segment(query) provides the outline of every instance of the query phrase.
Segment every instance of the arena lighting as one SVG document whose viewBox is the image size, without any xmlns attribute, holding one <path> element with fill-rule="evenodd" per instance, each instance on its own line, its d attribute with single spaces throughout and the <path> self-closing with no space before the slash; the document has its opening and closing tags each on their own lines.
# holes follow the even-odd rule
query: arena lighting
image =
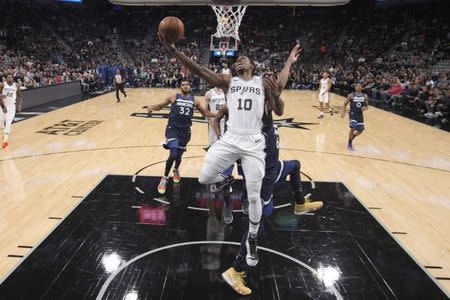
<svg viewBox="0 0 450 300">
<path fill-rule="evenodd" d="M 341 272 L 337 268 L 330 266 L 328 266 L 324 267 L 324 266 L 320 264 L 318 269 L 317 270 L 318 275 L 319 279 L 323 282 L 326 287 L 330 287 L 334 285 L 335 283 L 340 277 Z"/>
<path fill-rule="evenodd" d="M 131 291 L 129 291 L 124 298 L 124 300 L 137 300 L 139 299 L 138 294 L 138 292 L 133 290 Z"/>
<path fill-rule="evenodd" d="M 122 261 L 121 257 L 117 254 L 116 253 L 112 253 L 110 254 L 105 254 L 102 258 L 102 262 L 105 269 L 107 273 L 111 273 L 115 271 L 120 265 Z"/>
<path fill-rule="evenodd" d="M 229 1 L 238 4 L 244 4 L 258 6 L 266 5 L 269 6 L 275 6 L 279 5 L 288 6 L 333 6 L 344 5 L 351 1 L 349 0 L 244 0 L 238 1 L 233 0 Z M 109 0 L 112 4 L 126 5 L 139 6 L 148 5 L 152 6 L 163 5 L 210 5 L 214 4 L 214 0 Z"/>
</svg>

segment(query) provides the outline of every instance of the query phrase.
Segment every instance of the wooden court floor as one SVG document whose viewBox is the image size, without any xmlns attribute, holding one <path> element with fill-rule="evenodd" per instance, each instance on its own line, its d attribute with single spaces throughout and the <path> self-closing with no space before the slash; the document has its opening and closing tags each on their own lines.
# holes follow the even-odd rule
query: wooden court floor
<svg viewBox="0 0 450 300">
<path fill-rule="evenodd" d="M 302 171 L 316 181 L 342 181 L 352 192 L 416 259 L 449 293 L 450 284 L 450 133 L 372 107 L 365 113 L 366 131 L 354 141 L 355 152 L 347 152 L 348 114 L 343 120 L 338 113 L 333 116 L 327 115 L 319 122 L 315 93 L 308 91 L 285 91 L 286 112 L 279 122 L 281 139 L 280 159 L 300 159 Z M 120 103 L 116 103 L 114 94 L 110 93 L 26 120 L 13 125 L 9 149 L 0 151 L 0 279 L 4 276 L 52 230 L 106 174 L 131 175 L 151 163 L 165 160 L 168 154 L 161 146 L 167 121 L 163 118 L 146 118 L 144 105 L 160 102 L 166 96 L 177 91 L 166 89 L 134 89 L 128 91 L 128 97 Z M 207 124 L 195 122 L 192 129 L 192 137 L 186 156 L 200 156 L 183 161 L 180 168 L 182 176 L 198 177 L 205 153 L 203 149 L 207 144 Z M 162 175 L 164 164 L 145 169 L 140 175 Z M 339 109 L 345 98 L 334 95 L 331 103 Z"/>
</svg>

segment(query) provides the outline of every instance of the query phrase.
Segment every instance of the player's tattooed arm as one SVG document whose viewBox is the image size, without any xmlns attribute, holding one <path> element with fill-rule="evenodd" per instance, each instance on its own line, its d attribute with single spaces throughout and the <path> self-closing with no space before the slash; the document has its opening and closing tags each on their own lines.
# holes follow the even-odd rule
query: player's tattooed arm
<svg viewBox="0 0 450 300">
<path fill-rule="evenodd" d="M 166 97 L 165 100 L 160 103 L 152 105 L 148 105 L 147 109 L 148 113 L 152 113 L 152 112 L 161 110 L 161 109 L 170 104 L 175 100 L 176 96 L 177 95 L 173 95 Z"/>
<path fill-rule="evenodd" d="M 214 117 L 217 115 L 208 110 L 204 102 L 198 101 L 200 100 L 195 99 L 195 105 L 196 107 L 200 112 L 203 116 L 204 117 Z"/>
<path fill-rule="evenodd" d="M 280 116 L 283 115 L 284 111 L 284 105 L 285 107 L 284 101 L 281 99 L 280 94 L 281 96 L 281 91 L 278 87 L 277 80 L 276 80 L 274 75 L 272 74 L 268 74 L 264 76 L 263 82 L 265 89 L 267 100 L 267 109 L 270 111 L 274 111 L 276 115 Z"/>
<path fill-rule="evenodd" d="M 341 117 L 343 118 L 346 112 L 346 107 L 350 101 L 353 97 L 353 95 L 351 94 L 349 94 L 346 99 L 343 105 L 342 110 Z"/>
<path fill-rule="evenodd" d="M 210 85 L 217 86 L 227 92 L 229 84 L 231 77 L 227 74 L 219 74 L 205 67 L 199 65 L 189 58 L 183 53 L 177 49 L 173 43 L 168 42 L 165 38 L 163 34 L 158 34 L 159 39 L 164 46 L 169 52 L 173 56 L 176 58 L 194 74 L 202 78 L 207 81 Z"/>
<path fill-rule="evenodd" d="M 212 126 L 216 134 L 219 139 L 221 138 L 221 134 L 220 123 L 222 118 L 228 114 L 228 109 L 226 105 L 222 105 L 220 109 L 215 116 L 214 121 Z"/>
</svg>

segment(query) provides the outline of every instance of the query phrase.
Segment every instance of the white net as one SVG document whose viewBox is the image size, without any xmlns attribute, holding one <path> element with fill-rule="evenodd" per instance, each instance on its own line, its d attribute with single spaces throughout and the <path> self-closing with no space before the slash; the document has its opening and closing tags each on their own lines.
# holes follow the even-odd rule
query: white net
<svg viewBox="0 0 450 300">
<path fill-rule="evenodd" d="M 216 32 L 213 36 L 222 37 L 226 37 L 231 36 L 239 40 L 239 27 L 246 10 L 247 5 L 228 6 L 220 5 L 210 5 L 214 11 L 216 15 L 218 24 L 217 27 Z"/>
</svg>

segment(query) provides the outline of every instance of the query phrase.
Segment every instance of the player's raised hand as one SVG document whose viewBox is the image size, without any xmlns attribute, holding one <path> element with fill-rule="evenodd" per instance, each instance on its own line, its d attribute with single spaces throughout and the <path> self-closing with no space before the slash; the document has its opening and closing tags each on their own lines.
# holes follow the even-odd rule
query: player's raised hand
<svg viewBox="0 0 450 300">
<path fill-rule="evenodd" d="M 292 64 L 296 62 L 301 53 L 303 49 L 302 49 L 300 44 L 296 44 L 293 49 L 292 49 L 290 54 L 288 58 L 288 63 Z"/>
<path fill-rule="evenodd" d="M 281 95 L 281 91 L 278 88 L 277 80 L 274 75 L 273 73 L 267 73 L 264 77 L 263 81 L 266 92 L 267 93 L 271 95 L 275 98 L 277 98 Z"/>
<path fill-rule="evenodd" d="M 166 49 L 171 50 L 175 49 L 175 48 L 174 44 L 170 42 L 166 39 L 164 34 L 162 33 L 157 33 L 158 37 L 160 41 L 164 46 Z"/>
</svg>

